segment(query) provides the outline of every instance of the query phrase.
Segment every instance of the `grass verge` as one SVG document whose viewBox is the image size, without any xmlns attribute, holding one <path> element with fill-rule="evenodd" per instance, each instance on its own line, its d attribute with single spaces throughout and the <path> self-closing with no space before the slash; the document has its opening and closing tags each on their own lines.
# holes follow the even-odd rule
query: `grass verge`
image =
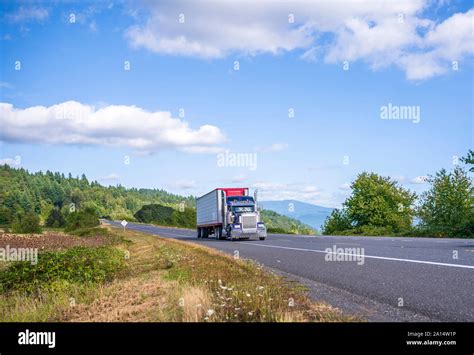
<svg viewBox="0 0 474 355">
<path fill-rule="evenodd" d="M 250 261 L 239 260 L 212 249 L 191 243 L 156 237 L 132 231 L 123 231 L 108 227 L 108 233 L 100 233 L 115 241 L 109 245 L 89 248 L 77 247 L 56 253 L 42 252 L 37 266 L 14 263 L 0 271 L 0 280 L 7 280 L 0 294 L 0 321 L 101 321 L 216 322 L 256 322 L 359 321 L 360 319 L 346 315 L 326 304 L 316 303 L 309 299 L 304 288 L 270 272 Z M 90 238 L 92 232 L 84 234 Z"/>
</svg>

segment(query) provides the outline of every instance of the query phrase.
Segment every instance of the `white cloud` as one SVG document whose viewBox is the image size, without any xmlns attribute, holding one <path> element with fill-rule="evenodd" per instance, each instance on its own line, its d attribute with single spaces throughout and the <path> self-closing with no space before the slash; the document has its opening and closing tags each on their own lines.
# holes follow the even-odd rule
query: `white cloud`
<svg viewBox="0 0 474 355">
<path fill-rule="evenodd" d="M 351 190 L 351 183 L 345 183 L 339 186 L 339 188 L 340 190 L 347 191 Z"/>
<path fill-rule="evenodd" d="M 10 89 L 14 87 L 9 83 L 4 81 L 0 81 L 0 88 Z"/>
<path fill-rule="evenodd" d="M 92 21 L 89 25 L 89 30 L 92 32 L 97 32 L 98 28 L 97 30 L 97 25 L 95 21 Z"/>
<path fill-rule="evenodd" d="M 392 181 L 395 181 L 400 184 L 422 184 L 426 183 L 427 176 L 425 175 L 421 176 L 417 176 L 413 178 L 410 178 L 402 175 L 399 175 L 395 176 L 391 176 Z"/>
<path fill-rule="evenodd" d="M 33 21 L 43 21 L 49 17 L 49 13 L 46 9 L 37 7 L 19 7 L 18 10 L 10 14 L 7 14 L 6 17 L 10 22 L 17 23 L 23 23 Z"/>
<path fill-rule="evenodd" d="M 0 165 L 8 165 L 14 167 L 12 166 L 17 166 L 19 165 L 19 161 L 17 159 L 9 158 L 2 158 L 4 159 L 0 159 Z"/>
<path fill-rule="evenodd" d="M 401 55 L 397 63 L 404 68 L 408 79 L 417 80 L 421 80 L 445 73 L 452 68 L 453 61 L 460 62 L 467 56 L 474 54 L 474 37 L 473 32 L 474 14 L 474 10 L 472 9 L 465 13 L 457 13 L 434 27 L 427 33 L 422 42 L 422 46 L 428 50 L 426 52 L 416 53 L 409 53 Z"/>
<path fill-rule="evenodd" d="M 231 180 L 232 183 L 242 183 L 248 180 L 248 177 L 242 174 L 240 174 L 238 175 L 233 177 Z"/>
<path fill-rule="evenodd" d="M 180 149 L 184 152 L 192 154 L 216 154 L 221 153 L 225 151 L 225 148 L 217 146 L 205 146 L 191 145 L 189 146 L 183 147 Z"/>
<path fill-rule="evenodd" d="M 283 151 L 287 149 L 288 149 L 288 144 L 284 143 L 275 143 L 271 145 L 264 147 L 258 147 L 257 146 L 256 151 L 262 153 L 279 152 Z"/>
<path fill-rule="evenodd" d="M 169 185 L 172 187 L 184 190 L 188 189 L 192 189 L 196 187 L 196 183 L 195 180 L 179 180 Z"/>
<path fill-rule="evenodd" d="M 410 180 L 410 184 L 426 184 L 428 176 L 424 175 L 426 176 L 418 176 Z"/>
<path fill-rule="evenodd" d="M 289 184 L 273 182 L 261 181 L 253 184 L 252 187 L 253 188 L 259 189 L 261 198 L 261 200 L 278 200 L 293 199 L 303 201 L 315 201 L 322 193 L 314 186 L 309 184 Z"/>
<path fill-rule="evenodd" d="M 42 106 L 35 106 L 23 109 L 14 108 L 12 104 L 0 103 L 0 140 L 6 141 L 36 143 L 117 146 L 122 146 L 134 149 L 138 151 L 153 151 L 166 148 L 171 148 L 193 152 L 204 153 L 217 148 L 219 144 L 224 142 L 226 138 L 218 127 L 210 125 L 203 125 L 195 129 L 191 128 L 187 123 L 177 118 L 173 118 L 169 112 L 161 111 L 150 112 L 136 106 L 110 105 L 96 109 L 92 106 L 73 101 L 70 101 L 48 107 Z"/>
<path fill-rule="evenodd" d="M 473 10 L 456 14 L 440 23 L 423 17 L 423 11 L 432 5 L 426 0 L 396 1 L 372 1 L 360 0 L 291 2 L 287 1 L 278 2 L 267 0 L 255 2 L 233 1 L 208 1 L 204 2 L 177 0 L 171 4 L 167 2 L 149 2 L 143 6 L 148 15 L 147 19 L 127 29 L 125 35 L 132 47 L 149 49 L 155 53 L 206 58 L 220 58 L 235 54 L 252 56 L 264 53 L 276 54 L 298 50 L 303 51 L 302 59 L 315 60 L 320 56 L 328 63 L 340 63 L 344 61 L 365 61 L 375 70 L 394 65 L 404 70 L 408 79 L 417 80 L 424 79 L 447 72 L 453 60 L 461 61 L 465 56 L 473 53 L 472 32 Z M 292 15 L 295 22 L 288 21 Z"/>
<path fill-rule="evenodd" d="M 102 177 L 97 178 L 97 180 L 102 181 L 118 181 L 120 178 L 120 176 L 114 173 L 112 173 L 105 176 L 100 176 Z"/>
<path fill-rule="evenodd" d="M 407 180 L 407 178 L 405 176 L 401 175 L 398 175 L 394 176 L 390 176 L 391 180 L 396 182 L 400 184 L 404 184 Z"/>
<path fill-rule="evenodd" d="M 342 203 L 347 197 L 347 193 L 333 193 L 322 190 L 315 186 L 310 184 L 300 183 L 283 183 L 264 181 L 260 181 L 251 185 L 251 188 L 259 188 L 259 199 L 263 201 L 276 200 L 295 200 L 309 203 L 317 205 L 335 208 L 340 208 Z"/>
<path fill-rule="evenodd" d="M 452 61 L 462 61 L 464 57 L 474 53 L 474 37 L 472 32 L 474 16 L 474 9 L 464 13 L 457 13 L 440 23 L 418 17 L 418 13 L 404 13 L 403 21 L 399 21 L 396 13 L 385 16 L 374 16 L 373 24 L 369 18 L 352 18 L 346 21 L 341 29 L 336 32 L 336 40 L 329 48 L 325 60 L 331 63 L 341 62 L 345 60 L 350 61 L 362 60 L 366 62 L 374 69 L 380 69 L 392 65 L 396 65 L 405 71 L 408 80 L 423 80 L 445 73 L 452 68 Z M 425 36 L 419 33 L 425 31 Z"/>
<path fill-rule="evenodd" d="M 306 47 L 311 43 L 310 30 L 303 25 L 291 26 L 288 22 L 288 10 L 281 4 L 275 3 L 271 5 L 268 1 L 258 2 L 232 2 L 219 1 L 193 2 L 184 0 L 171 3 L 164 2 L 148 3 L 148 9 L 151 15 L 144 24 L 133 26 L 128 29 L 125 34 L 132 46 L 145 48 L 157 53 L 172 54 L 205 58 L 218 58 L 236 52 L 252 55 L 263 53 L 271 53 L 276 54 L 283 51 L 289 51 L 299 47 Z M 180 23 L 180 14 L 184 15 L 184 23 Z"/>
</svg>

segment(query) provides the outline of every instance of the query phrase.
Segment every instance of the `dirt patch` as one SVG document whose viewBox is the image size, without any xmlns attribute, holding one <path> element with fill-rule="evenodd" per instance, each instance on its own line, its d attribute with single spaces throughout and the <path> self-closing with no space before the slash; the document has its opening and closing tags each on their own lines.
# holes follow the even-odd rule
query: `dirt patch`
<svg viewBox="0 0 474 355">
<path fill-rule="evenodd" d="M 0 233 L 0 248 L 5 248 L 8 246 L 11 248 L 36 248 L 40 250 L 57 251 L 79 246 L 92 247 L 101 246 L 107 244 L 109 240 L 106 236 L 93 236 L 81 237 L 73 236 L 60 232 L 45 232 L 42 234 L 26 234 L 22 235 L 9 233 Z"/>
<path fill-rule="evenodd" d="M 105 286 L 100 292 L 99 297 L 90 304 L 79 304 L 69 308 L 63 315 L 62 321 L 81 322 L 123 322 L 166 321 L 166 308 L 169 301 L 167 293 L 170 287 L 170 285 L 163 282 L 159 272 L 154 271 L 150 273 L 145 277 L 137 277 L 124 281 L 123 280 L 114 282 L 110 285 Z"/>
</svg>

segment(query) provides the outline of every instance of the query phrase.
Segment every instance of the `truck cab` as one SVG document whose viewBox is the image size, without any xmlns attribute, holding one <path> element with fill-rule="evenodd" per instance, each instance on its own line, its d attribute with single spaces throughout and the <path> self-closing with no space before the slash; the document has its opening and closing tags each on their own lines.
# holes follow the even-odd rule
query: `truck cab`
<svg viewBox="0 0 474 355">
<path fill-rule="evenodd" d="M 232 196 L 226 197 L 227 209 L 227 217 L 226 234 L 229 239 L 233 239 L 250 238 L 251 236 L 255 236 L 262 240 L 266 238 L 266 228 L 261 218 L 254 198 L 250 196 Z"/>
<path fill-rule="evenodd" d="M 205 238 L 213 234 L 218 239 L 227 239 L 231 240 L 257 238 L 264 240 L 267 235 L 267 230 L 258 210 L 257 197 L 257 191 L 255 191 L 254 196 L 249 196 L 249 188 L 218 188 L 196 199 L 197 234 L 198 238 Z"/>
</svg>

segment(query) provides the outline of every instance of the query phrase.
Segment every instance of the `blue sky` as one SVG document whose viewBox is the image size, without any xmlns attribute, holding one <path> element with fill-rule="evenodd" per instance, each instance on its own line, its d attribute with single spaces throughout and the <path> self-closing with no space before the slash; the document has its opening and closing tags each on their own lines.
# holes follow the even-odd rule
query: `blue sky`
<svg viewBox="0 0 474 355">
<path fill-rule="evenodd" d="M 349 194 L 348 185 L 363 170 L 390 176 L 416 192 L 427 188 L 421 177 L 452 166 L 456 156 L 463 156 L 473 145 L 473 45 L 472 24 L 474 10 L 469 2 L 431 2 L 419 0 L 381 6 L 363 2 L 345 1 L 336 6 L 323 2 L 290 3 L 261 1 L 254 7 L 242 2 L 229 6 L 221 3 L 184 1 L 170 2 L 31 2 L 16 4 L 2 2 L 0 34 L 1 64 L 0 161 L 32 170 L 48 170 L 83 174 L 104 184 L 121 184 L 128 187 L 162 188 L 181 194 L 200 194 L 219 186 L 248 186 L 261 189 L 264 199 L 292 198 L 325 206 L 338 207 Z M 233 167 L 218 164 L 219 154 L 226 152 L 256 159 L 256 164 Z M 406 119 L 381 119 L 380 108 L 389 104 L 398 107 L 413 107 Z"/>
</svg>

